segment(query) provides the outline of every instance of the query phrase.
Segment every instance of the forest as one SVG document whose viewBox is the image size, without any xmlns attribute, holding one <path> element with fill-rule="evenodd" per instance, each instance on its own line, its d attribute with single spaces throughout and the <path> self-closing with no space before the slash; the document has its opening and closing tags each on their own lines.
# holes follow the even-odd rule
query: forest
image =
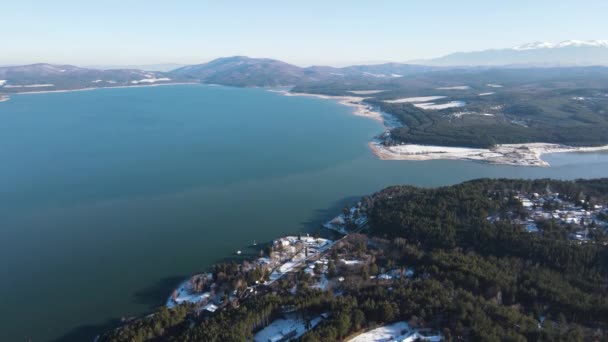
<svg viewBox="0 0 608 342">
<path fill-rule="evenodd" d="M 487 220 L 491 216 L 505 218 L 519 215 L 522 205 L 512 199 L 516 193 L 559 193 L 559 198 L 589 205 L 608 205 L 608 179 L 582 180 L 578 181 L 482 179 L 451 186 L 427 189 L 408 186 L 394 186 L 362 199 L 362 206 L 369 218 L 369 228 L 365 234 L 351 234 L 334 246 L 330 253 L 329 279 L 340 276 L 343 280 L 338 287 L 323 291 L 309 286 L 311 276 L 300 272 L 240 304 L 204 317 L 197 316 L 186 304 L 172 309 L 162 308 L 159 312 L 124 325 L 103 335 L 101 341 L 247 341 L 270 322 L 287 314 L 296 314 L 307 321 L 324 313 L 329 315 L 319 325 L 300 337 L 300 341 L 341 341 L 372 328 L 396 321 L 407 321 L 410 326 L 439 331 L 446 341 L 608 341 L 608 247 L 602 233 L 590 243 L 576 243 L 559 232 L 562 227 L 548 219 L 541 234 L 531 234 L 509 220 Z M 388 270 L 402 270 L 407 267 L 415 271 L 414 276 L 383 280 L 375 276 Z M 346 255 L 367 261 L 359 267 L 333 266 Z M 238 267 L 214 267 L 214 272 L 239 274 Z M 295 293 L 290 290 L 295 284 L 299 290 Z"/>
<path fill-rule="evenodd" d="M 496 144 L 530 143 L 534 142 L 563 144 L 575 146 L 596 146 L 608 144 L 608 87 L 604 68 L 564 68 L 504 69 L 482 68 L 467 69 L 440 70 L 391 79 L 368 79 L 346 78 L 342 80 L 311 82 L 298 85 L 291 91 L 338 96 L 353 96 L 353 91 L 371 90 L 375 92 L 365 95 L 365 102 L 383 112 L 393 116 L 401 123 L 403 127 L 392 128 L 391 137 L 384 143 L 393 144 L 415 144 L 483 148 L 489 148 Z M 396 100 L 422 98 L 427 97 L 441 97 L 427 102 L 438 105 L 453 102 L 461 102 L 462 106 L 447 108 L 420 107 L 421 102 L 390 102 Z"/>
</svg>

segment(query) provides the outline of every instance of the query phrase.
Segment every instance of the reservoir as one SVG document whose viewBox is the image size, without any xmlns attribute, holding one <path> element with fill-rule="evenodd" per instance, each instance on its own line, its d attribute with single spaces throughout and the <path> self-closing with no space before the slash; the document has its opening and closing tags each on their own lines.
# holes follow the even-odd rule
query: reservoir
<svg viewBox="0 0 608 342">
<path fill-rule="evenodd" d="M 185 277 L 232 256 L 236 250 L 245 250 L 253 241 L 264 242 L 286 234 L 318 231 L 321 222 L 337 214 L 344 205 L 390 185 L 440 186 L 483 177 L 540 178 L 566 179 L 608 177 L 608 153 L 545 155 L 552 168 L 539 168 L 491 165 L 464 161 L 378 161 L 366 144 L 384 129 L 379 122 L 352 115 L 352 109 L 324 99 L 286 96 L 265 90 L 196 85 L 176 85 L 172 86 L 18 95 L 0 104 L 0 341 L 89 341 L 119 318 L 144 314 L 163 304 L 173 288 Z"/>
</svg>

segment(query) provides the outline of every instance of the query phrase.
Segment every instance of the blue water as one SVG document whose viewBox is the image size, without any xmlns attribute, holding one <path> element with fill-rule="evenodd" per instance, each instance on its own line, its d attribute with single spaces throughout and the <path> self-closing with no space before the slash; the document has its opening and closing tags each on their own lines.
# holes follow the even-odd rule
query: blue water
<svg viewBox="0 0 608 342">
<path fill-rule="evenodd" d="M 392 184 L 438 186 L 481 177 L 549 177 L 566 179 L 608 176 L 608 154 L 557 154 L 546 156 L 553 168 L 533 168 L 489 165 L 462 161 L 379 161 L 369 151 L 366 143 L 383 129 L 378 122 L 352 115 L 350 109 L 328 100 L 287 96 L 262 90 L 207 86 L 184 85 L 178 86 L 104 90 L 49 94 L 16 95 L 0 105 L 0 301 L 0 341 L 88 340 L 120 317 L 145 313 L 162 304 L 179 280 L 225 258 L 255 241 L 266 241 L 283 234 L 317 230 L 320 222 L 339 211 L 343 204 Z"/>
</svg>

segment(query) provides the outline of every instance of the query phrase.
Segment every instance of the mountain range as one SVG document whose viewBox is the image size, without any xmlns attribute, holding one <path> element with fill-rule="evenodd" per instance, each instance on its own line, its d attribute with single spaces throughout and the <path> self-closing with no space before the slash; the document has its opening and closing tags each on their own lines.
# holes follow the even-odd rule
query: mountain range
<svg viewBox="0 0 608 342">
<path fill-rule="evenodd" d="M 453 53 L 439 58 L 411 63 L 391 63 L 342 67 L 319 66 L 301 67 L 274 59 L 239 56 L 219 58 L 207 63 L 185 66 L 169 71 L 147 71 L 136 69 L 101 69 L 80 67 L 69 65 L 37 64 L 0 67 L 0 92 L 5 94 L 26 92 L 124 86 L 151 85 L 173 83 L 202 83 L 235 86 L 252 86 L 267 87 L 290 86 L 320 81 L 346 83 L 353 81 L 361 82 L 367 80 L 375 82 L 400 78 L 425 73 L 451 69 L 513 67 L 608 65 L 608 40 L 597 40 L 595 41 L 566 41 L 558 43 L 535 42 L 505 49 Z"/>
<path fill-rule="evenodd" d="M 539 42 L 528 43 L 510 48 L 468 52 L 458 52 L 434 59 L 413 61 L 413 63 L 436 66 L 532 66 L 575 66 L 608 65 L 608 40 L 592 40 L 588 41 L 574 40 L 568 40 L 557 43 Z"/>
</svg>

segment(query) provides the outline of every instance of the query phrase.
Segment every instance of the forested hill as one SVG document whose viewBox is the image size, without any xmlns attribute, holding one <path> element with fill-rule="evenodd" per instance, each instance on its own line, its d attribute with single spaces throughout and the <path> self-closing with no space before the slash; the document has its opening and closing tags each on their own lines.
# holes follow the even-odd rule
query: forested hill
<svg viewBox="0 0 608 342">
<path fill-rule="evenodd" d="M 515 308 L 518 314 L 554 321 L 547 328 L 554 328 L 562 324 L 562 333 L 570 329 L 590 332 L 594 329 L 605 329 L 608 325 L 608 251 L 606 233 L 606 205 L 608 201 L 608 179 L 568 181 L 542 180 L 477 180 L 453 186 L 433 189 L 424 189 L 407 186 L 391 187 L 365 199 L 368 206 L 372 234 L 390 239 L 402 239 L 404 262 L 422 268 L 432 278 L 441 281 L 446 287 L 461 289 L 481 298 L 498 300 L 502 307 Z M 564 223 L 579 212 L 584 213 L 595 209 L 595 215 L 585 215 L 585 221 Z M 585 231 L 587 239 L 574 239 L 575 231 Z M 539 231 L 529 232 L 524 228 L 533 221 Z M 532 218 L 542 212 L 554 215 L 547 219 Z M 533 202 L 520 198 L 536 198 L 533 206 L 523 207 Z"/>
<path fill-rule="evenodd" d="M 131 322 L 102 336 L 101 341 L 250 341 L 261 331 L 278 320 L 299 317 L 309 322 L 315 317 L 324 317 L 318 326 L 308 328 L 299 341 L 341 341 L 379 326 L 399 321 L 421 331 L 432 331 L 448 341 L 605 341 L 608 337 L 608 252 L 606 230 L 608 223 L 608 179 L 566 181 L 544 180 L 495 180 L 483 179 L 452 186 L 428 189 L 405 186 L 390 187 L 363 199 L 358 209 L 370 220 L 367 234 L 349 234 L 327 252 L 327 271 L 318 266 L 312 274 L 301 269 L 272 284 L 257 284 L 267 278 L 248 262 L 217 265 L 213 267 L 213 279 L 222 283 L 216 290 L 237 291 L 247 286 L 256 286 L 257 294 L 242 300 L 234 298 L 212 314 L 204 314 L 194 305 L 179 305 L 172 309 L 164 307 L 157 313 Z M 320 278 L 325 280 L 327 287 L 317 287 Z M 584 229 L 584 237 L 577 234 Z M 579 215 L 585 219 L 574 220 Z"/>
</svg>

